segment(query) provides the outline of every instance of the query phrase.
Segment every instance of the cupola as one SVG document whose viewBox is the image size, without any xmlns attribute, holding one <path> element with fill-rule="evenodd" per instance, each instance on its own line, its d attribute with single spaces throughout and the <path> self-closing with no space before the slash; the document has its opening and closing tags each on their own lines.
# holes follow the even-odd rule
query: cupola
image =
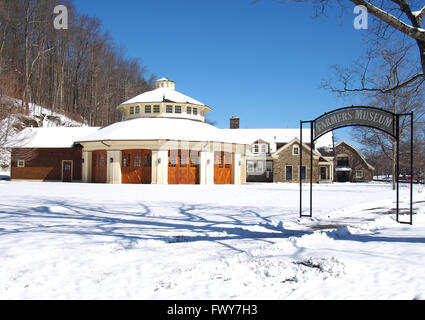
<svg viewBox="0 0 425 320">
<path fill-rule="evenodd" d="M 175 82 L 164 77 L 156 81 L 156 89 L 163 88 L 167 88 L 173 90 L 175 90 Z"/>
<path fill-rule="evenodd" d="M 156 81 L 154 90 L 145 92 L 123 103 L 116 108 L 123 112 L 123 120 L 127 120 L 135 118 L 170 118 L 187 119 L 197 121 L 205 122 L 205 114 L 211 111 L 211 108 L 207 106 L 203 103 L 175 90 L 175 82 L 164 77 Z"/>
</svg>

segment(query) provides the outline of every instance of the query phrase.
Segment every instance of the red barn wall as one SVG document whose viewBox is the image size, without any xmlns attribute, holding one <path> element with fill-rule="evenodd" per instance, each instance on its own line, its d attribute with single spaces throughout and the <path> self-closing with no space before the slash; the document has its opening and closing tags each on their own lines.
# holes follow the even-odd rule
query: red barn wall
<svg viewBox="0 0 425 320">
<path fill-rule="evenodd" d="M 21 148 L 12 149 L 11 174 L 11 179 L 24 180 L 62 181 L 62 160 L 73 160 L 73 181 L 78 181 L 82 180 L 82 147 L 77 147 L 75 148 L 35 148 L 31 149 Z M 25 167 L 22 168 L 17 166 L 18 160 L 25 160 Z"/>
</svg>

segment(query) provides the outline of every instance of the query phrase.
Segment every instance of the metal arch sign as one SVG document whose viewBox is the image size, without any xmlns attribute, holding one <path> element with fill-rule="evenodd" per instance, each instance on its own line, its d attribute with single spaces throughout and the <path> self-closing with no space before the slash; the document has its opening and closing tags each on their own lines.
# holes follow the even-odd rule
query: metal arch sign
<svg viewBox="0 0 425 320">
<path fill-rule="evenodd" d="M 315 140 L 326 133 L 338 128 L 349 126 L 365 126 L 374 128 L 382 131 L 390 135 L 395 138 L 397 134 L 396 135 L 395 115 L 394 113 L 381 109 L 370 107 L 358 106 L 360 107 L 348 107 L 335 110 L 325 114 L 313 121 L 313 139 Z"/>
<path fill-rule="evenodd" d="M 386 110 L 368 106 L 353 106 L 333 110 L 320 116 L 314 120 L 306 121 L 300 121 L 300 145 L 303 145 L 303 123 L 310 123 L 310 145 L 314 146 L 314 142 L 319 138 L 325 134 L 336 129 L 351 126 L 361 126 L 375 128 L 387 134 L 393 138 L 396 146 L 396 156 L 394 160 L 396 169 L 396 220 L 400 223 L 404 223 L 413 224 L 413 143 L 414 131 L 413 127 L 414 121 L 414 113 L 394 113 Z M 410 180 L 410 222 L 403 222 L 399 220 L 399 178 L 400 166 L 399 162 L 400 138 L 400 128 L 399 124 L 401 115 L 410 117 L 410 174 L 412 178 Z M 302 208 L 302 189 L 303 179 L 299 179 L 300 187 L 300 217 L 312 217 L 312 206 L 313 208 L 312 196 L 313 174 L 310 174 L 310 215 L 304 215 Z M 313 148 L 310 148 L 310 168 L 313 168 Z M 300 160 L 299 165 L 303 166 L 303 152 L 299 153 Z"/>
</svg>

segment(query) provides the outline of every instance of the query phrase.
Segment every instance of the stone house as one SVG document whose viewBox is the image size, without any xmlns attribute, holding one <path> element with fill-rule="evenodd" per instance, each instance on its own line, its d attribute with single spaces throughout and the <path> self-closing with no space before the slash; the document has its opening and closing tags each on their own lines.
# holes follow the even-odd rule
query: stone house
<svg viewBox="0 0 425 320">
<path fill-rule="evenodd" d="M 272 155 L 274 168 L 273 177 L 274 182 L 280 182 L 299 183 L 301 177 L 302 181 L 309 182 L 311 173 L 313 183 L 330 183 L 333 179 L 333 157 L 325 157 L 313 148 L 313 161 L 312 159 L 313 168 L 311 171 L 310 148 L 309 144 L 303 144 L 300 151 L 300 141 L 296 138 L 280 148 Z M 300 165 L 300 152 L 302 152 L 303 159 L 301 167 Z"/>
<path fill-rule="evenodd" d="M 339 182 L 368 182 L 373 180 L 374 167 L 369 164 L 365 159 L 361 153 L 354 147 L 344 141 L 337 144 L 334 149 L 335 151 L 334 165 L 335 169 L 335 174 L 334 181 Z"/>
</svg>

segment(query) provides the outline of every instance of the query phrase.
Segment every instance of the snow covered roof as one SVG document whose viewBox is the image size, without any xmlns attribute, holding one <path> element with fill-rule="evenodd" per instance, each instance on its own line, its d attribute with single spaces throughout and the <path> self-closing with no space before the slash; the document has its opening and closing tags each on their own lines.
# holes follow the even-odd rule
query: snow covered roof
<svg viewBox="0 0 425 320">
<path fill-rule="evenodd" d="M 222 130 L 231 134 L 237 138 L 243 140 L 247 144 L 251 145 L 256 141 L 261 139 L 269 143 L 289 143 L 295 138 L 299 139 L 300 133 L 300 129 L 286 129 L 278 128 L 276 129 L 222 129 Z M 333 137 L 332 132 L 326 134 L 317 140 L 316 145 L 316 149 L 321 147 L 332 148 L 333 146 Z M 310 129 L 303 129 L 302 133 L 303 143 L 310 143 Z"/>
<path fill-rule="evenodd" d="M 76 142 L 107 141 L 135 141 L 160 140 L 206 142 L 219 142 L 245 144 L 245 140 L 233 135 L 232 132 L 228 132 L 203 122 L 184 119 L 162 118 L 137 118 L 129 120 L 118 122 L 103 128 L 84 137 L 80 137 Z"/>
<path fill-rule="evenodd" d="M 186 95 L 170 88 L 157 88 L 157 89 L 143 93 L 121 104 L 120 106 L 128 104 L 141 103 L 158 103 L 166 101 L 180 103 L 187 103 L 204 106 L 205 104 Z"/>
<path fill-rule="evenodd" d="M 46 128 L 43 127 L 39 128 L 27 128 L 20 132 L 18 136 L 14 141 L 14 145 L 7 146 L 14 148 L 68 148 L 73 146 L 75 141 L 84 136 L 99 130 L 99 127 L 52 127 Z"/>
</svg>

